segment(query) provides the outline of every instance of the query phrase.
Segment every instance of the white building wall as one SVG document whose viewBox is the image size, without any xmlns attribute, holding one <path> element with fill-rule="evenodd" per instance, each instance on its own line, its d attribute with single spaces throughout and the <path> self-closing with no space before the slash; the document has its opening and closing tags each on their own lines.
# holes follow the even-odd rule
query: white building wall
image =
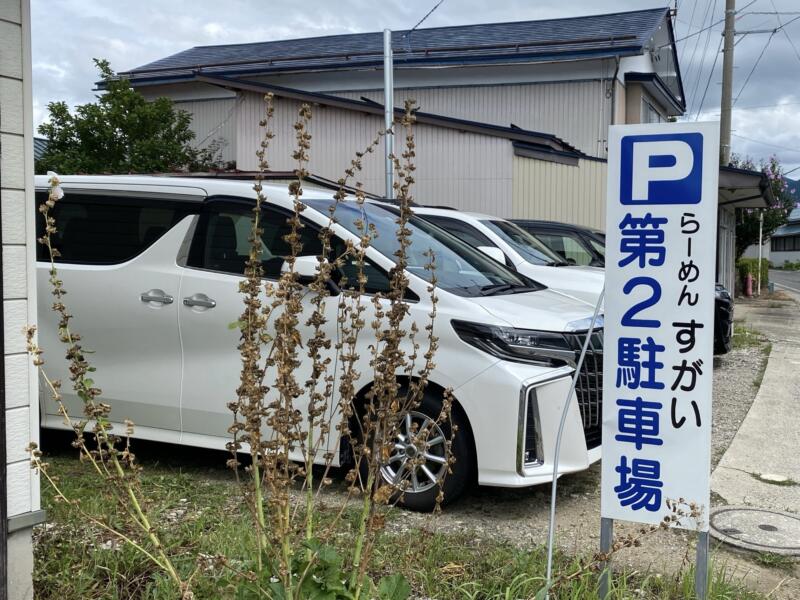
<svg viewBox="0 0 800 600">
<path fill-rule="evenodd" d="M 746 249 L 742 256 L 745 258 L 753 258 L 757 259 L 759 255 L 759 248 L 758 244 L 753 244 Z M 768 241 L 762 245 L 761 252 L 761 258 L 771 260 L 771 255 L 770 242 Z"/>
<path fill-rule="evenodd" d="M 717 240 L 717 281 L 723 285 L 733 294 L 735 287 L 735 232 L 736 226 L 735 209 L 732 207 L 721 206 L 718 211 Z"/>
<path fill-rule="evenodd" d="M 206 148 L 215 141 L 219 142 L 222 146 L 220 155 L 223 162 L 235 161 L 236 139 L 236 114 L 239 104 L 235 96 L 227 98 L 219 98 L 201 99 L 190 101 L 175 101 L 174 105 L 175 109 L 184 110 L 192 114 L 191 130 L 195 133 L 194 146 L 200 148 Z"/>
<path fill-rule="evenodd" d="M 800 251 L 776 251 L 770 253 L 769 260 L 773 266 L 782 267 L 786 261 L 794 263 L 800 262 Z"/>
<path fill-rule="evenodd" d="M 512 160 L 514 154 L 509 140 L 426 125 L 417 125 L 415 129 L 416 145 L 415 200 L 420 203 L 452 206 L 466 210 L 480 211 L 501 216 L 511 216 Z M 362 152 L 383 128 L 383 117 L 333 108 L 314 106 L 309 130 L 312 135 L 309 172 L 336 181 L 342 176 L 357 152 Z M 264 114 L 264 103 L 262 94 L 245 93 L 238 113 L 237 136 L 238 167 L 243 170 L 256 170 L 258 165 L 256 154 L 265 132 L 258 125 Z M 272 128 L 275 134 L 268 151 L 270 171 L 291 171 L 297 167 L 291 156 L 295 146 L 295 133 L 293 125 L 297 118 L 299 102 L 275 98 L 274 103 L 275 111 Z M 374 153 L 363 157 L 364 169 L 357 179 L 363 183 L 368 192 L 384 194 L 384 175 L 383 146 L 381 141 Z M 402 153 L 403 136 L 398 134 L 395 141 L 397 154 Z"/>
<path fill-rule="evenodd" d="M 414 99 L 420 111 L 504 126 L 515 125 L 524 129 L 555 135 L 591 156 L 603 157 L 607 155 L 607 132 L 611 117 L 611 98 L 606 92 L 610 89 L 610 80 L 590 80 L 502 85 L 478 85 L 461 87 L 397 88 L 395 92 L 395 105 L 402 108 L 405 98 Z M 356 99 L 364 97 L 383 104 L 383 90 L 336 92 L 338 96 Z"/>
<path fill-rule="evenodd" d="M 23 329 L 28 324 L 35 324 L 36 317 L 34 265 L 35 247 L 33 188 L 33 148 L 29 0 L 0 0 L 0 209 L 2 216 L 3 335 L 4 346 L 6 446 L 7 498 L 0 498 L 6 505 L 8 519 L 8 589 L 11 600 L 32 598 L 30 514 L 39 509 L 39 480 L 31 469 L 26 448 L 31 441 L 38 442 L 38 401 L 36 374 L 26 353 Z"/>
<path fill-rule="evenodd" d="M 606 230 L 605 216 L 607 164 L 602 161 L 581 159 L 578 166 L 559 164 L 515 156 L 513 160 L 513 218 L 553 220 Z"/>
</svg>

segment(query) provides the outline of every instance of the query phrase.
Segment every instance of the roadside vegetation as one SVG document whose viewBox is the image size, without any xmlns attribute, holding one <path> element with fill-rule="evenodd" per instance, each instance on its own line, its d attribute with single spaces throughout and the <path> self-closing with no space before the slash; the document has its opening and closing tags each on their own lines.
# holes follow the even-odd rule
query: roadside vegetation
<svg viewBox="0 0 800 600">
<path fill-rule="evenodd" d="M 404 600 L 408 598 L 515 598 L 590 599 L 596 596 L 599 565 L 620 549 L 641 547 L 650 533 L 667 529 L 685 514 L 675 501 L 660 524 L 615 539 L 610 554 L 558 555 L 552 588 L 545 586 L 545 547 L 521 549 L 501 542 L 476 539 L 470 532 L 441 533 L 433 526 L 392 529 L 395 506 L 403 501 L 420 458 L 389 482 L 381 474 L 394 449 L 401 422 L 409 423 L 411 411 L 420 411 L 438 345 L 432 326 L 436 313 L 436 257 L 429 251 L 429 323 L 408 322 L 406 265 L 415 156 L 413 103 L 408 101 L 404 118 L 396 126 L 404 141 L 401 157 L 394 157 L 398 205 L 396 266 L 390 270 L 390 292 L 371 296 L 375 317 L 365 322 L 365 253 L 375 232 L 362 223 L 359 244 L 348 243 L 340 255 L 332 252 L 332 220 L 321 232 L 315 275 L 301 274 L 303 188 L 310 148 L 310 106 L 301 105 L 295 126 L 295 180 L 289 186 L 294 208 L 285 240 L 292 250 L 276 283 L 262 279 L 260 214 L 265 198 L 260 178 L 255 182 L 250 251 L 241 290 L 242 316 L 231 327 L 240 331 L 241 386 L 231 391 L 228 468 L 204 473 L 178 464 L 138 460 L 131 441 L 136 425 L 126 420 L 124 433 L 113 430 L 112 410 L 93 380 L 91 340 L 83 341 L 73 325 L 66 285 L 59 277 L 52 234 L 59 228 L 51 210 L 65 194 L 53 173 L 49 198 L 39 208 L 46 226 L 42 242 L 51 254 L 49 280 L 63 349 L 39 348 L 33 326 L 27 330 L 28 350 L 73 437 L 70 452 L 50 455 L 31 444 L 31 466 L 41 474 L 48 523 L 36 528 L 34 586 L 37 599 L 210 598 L 296 600 Z M 612 598 L 692 599 L 693 575 L 687 566 L 674 575 L 622 571 L 614 574 Z M 451 422 L 452 395 L 445 390 L 440 407 L 428 415 L 431 424 L 405 430 L 421 452 L 435 426 L 446 441 L 445 465 L 450 476 L 456 467 L 451 448 L 458 429 Z M 354 281 L 338 280 L 341 342 L 326 338 L 324 308 L 335 267 L 356 264 Z M 713 572 L 709 599 L 761 599 L 721 569 Z M 342 438 L 353 453 L 353 464 L 334 470 L 332 453 L 323 453 L 329 432 Z M 345 187 L 360 174 L 363 157 L 372 152 L 385 132 L 381 132 L 351 161 L 334 199 L 345 199 Z M 272 98 L 267 95 L 263 122 L 265 136 L 258 156 L 262 173 L 268 171 L 267 152 L 271 138 Z M 69 382 L 47 378 L 47 362 L 65 356 L 69 363 Z M 83 415 L 69 415 L 62 395 L 68 386 L 83 403 Z M 447 476 L 434 485 L 432 526 L 444 502 Z M 359 369 L 372 368 L 370 390 L 358 394 Z M 360 332 L 371 329 L 374 341 L 365 349 L 357 345 Z M 301 361 L 313 366 L 307 380 L 298 380 Z M 302 297 L 313 296 L 311 315 L 303 314 Z M 308 399 L 306 415 L 294 407 L 299 398 Z M 361 183 L 355 182 L 356 202 L 364 203 Z M 335 345 L 337 361 L 321 352 Z M 343 414 L 341 423 L 332 425 L 332 414 Z M 304 339 L 301 324 L 312 330 Z"/>
<path fill-rule="evenodd" d="M 201 450 L 203 460 L 189 460 L 190 452 L 161 445 L 145 461 L 142 485 L 158 527 L 165 532 L 165 542 L 178 550 L 174 561 L 180 570 L 192 570 L 195 556 L 207 557 L 205 570 L 194 579 L 195 598 L 248 598 L 237 593 L 237 578 L 228 570 L 216 566 L 212 557 L 225 553 L 234 564 L 246 561 L 254 533 L 235 478 L 223 468 L 198 468 L 199 463 L 219 465 L 222 453 Z M 434 598 L 443 600 L 534 598 L 544 583 L 545 547 L 522 549 L 502 541 L 479 539 L 468 530 L 458 533 L 437 533 L 435 516 L 425 528 L 392 527 L 397 509 L 386 509 L 386 530 L 374 549 L 370 575 L 375 581 L 390 573 L 401 573 L 408 582 L 412 598 Z M 46 486 L 43 499 L 50 521 L 36 529 L 35 595 L 40 600 L 93 599 L 175 598 L 172 583 L 135 550 L 93 526 L 83 523 L 73 506 L 58 501 Z M 693 598 L 693 572 L 688 568 L 676 574 L 627 570 L 614 573 L 612 599 L 684 600 Z M 115 515 L 115 500 L 98 490 L 92 477 L 69 449 L 64 435 L 55 438 L 50 468 L 69 496 L 82 498 L 82 508 L 100 514 Z M 576 576 L 557 588 L 551 598 L 590 600 L 597 597 L 598 572 L 584 569 L 586 556 L 571 556 L 556 554 L 556 572 Z M 725 565 L 716 565 L 712 574 L 709 600 L 761 600 L 766 597 L 748 590 L 739 578 L 726 573 Z M 347 491 L 342 477 L 335 473 L 334 482 L 319 505 L 316 518 L 319 526 L 334 522 Z M 336 551 L 344 553 L 354 538 L 358 511 L 346 510 L 332 537 Z M 157 459 L 160 449 L 167 449 L 167 464 Z M 765 566 L 775 567 L 775 558 L 770 555 Z M 301 494 L 299 486 L 292 495 Z"/>
</svg>

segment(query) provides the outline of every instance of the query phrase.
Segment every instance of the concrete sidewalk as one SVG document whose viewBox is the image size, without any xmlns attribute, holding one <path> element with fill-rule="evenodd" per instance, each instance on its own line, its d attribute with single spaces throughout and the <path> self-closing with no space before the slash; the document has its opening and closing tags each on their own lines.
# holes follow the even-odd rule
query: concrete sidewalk
<svg viewBox="0 0 800 600">
<path fill-rule="evenodd" d="M 765 335 L 773 345 L 761 386 L 750 410 L 728 449 L 712 475 L 711 489 L 731 505 L 750 505 L 760 508 L 800 513 L 800 302 L 800 295 L 794 295 L 795 302 L 780 302 L 764 299 L 753 302 L 736 302 L 736 319 L 744 318 L 746 325 Z M 778 485 L 760 480 L 762 475 L 775 475 L 786 478 L 797 485 Z"/>
</svg>

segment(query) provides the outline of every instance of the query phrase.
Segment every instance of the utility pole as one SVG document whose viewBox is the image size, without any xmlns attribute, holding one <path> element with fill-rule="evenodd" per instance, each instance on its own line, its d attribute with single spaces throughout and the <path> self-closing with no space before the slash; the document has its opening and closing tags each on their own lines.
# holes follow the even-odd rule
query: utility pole
<svg viewBox="0 0 800 600">
<path fill-rule="evenodd" d="M 732 104 L 734 53 L 734 30 L 736 9 L 735 8 L 735 0 L 726 0 L 724 38 L 721 106 L 720 139 L 720 165 L 725 166 L 729 165 L 731 152 L 731 128 Z"/>
<path fill-rule="evenodd" d="M 390 29 L 384 29 L 384 103 L 385 127 L 387 132 L 384 137 L 385 153 L 385 198 L 390 199 L 395 198 L 393 185 L 394 181 L 394 166 L 392 157 L 394 137 L 392 131 L 394 115 L 393 87 L 394 89 L 393 77 L 393 64 L 392 33 Z"/>
</svg>

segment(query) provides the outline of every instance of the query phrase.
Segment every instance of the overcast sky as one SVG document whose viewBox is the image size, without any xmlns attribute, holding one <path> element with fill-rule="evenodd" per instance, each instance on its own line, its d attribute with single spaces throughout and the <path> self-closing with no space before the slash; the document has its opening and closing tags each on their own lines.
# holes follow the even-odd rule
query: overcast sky
<svg viewBox="0 0 800 600">
<path fill-rule="evenodd" d="M 71 105 L 93 101 L 93 83 L 98 78 L 91 58 L 106 57 L 116 71 L 123 71 L 197 45 L 236 43 L 411 27 L 439 0 L 138 0 L 31 0 L 32 10 L 34 124 L 46 119 L 48 101 L 65 100 Z M 740 94 L 734 109 L 733 126 L 733 151 L 761 160 L 775 153 L 788 170 L 800 166 L 800 19 L 774 34 L 756 33 L 738 38 L 735 54 L 734 98 Z M 447 0 L 424 22 L 426 27 L 563 17 L 666 6 L 667 0 Z M 709 83 L 709 73 L 720 43 L 721 23 L 678 44 L 685 90 L 689 103 L 687 118 L 695 120 L 707 82 L 708 88 L 700 119 L 719 119 L 721 54 Z M 725 0 L 678 0 L 677 34 L 678 40 L 723 19 Z M 771 29 L 800 15 L 743 14 L 736 25 L 738 31 Z M 799 0 L 756 0 L 742 12 L 800 11 Z M 764 54 L 743 90 L 743 84 L 768 41 Z M 744 8 L 751 0 L 738 0 L 737 7 Z M 800 168 L 789 176 L 800 178 Z"/>
</svg>

